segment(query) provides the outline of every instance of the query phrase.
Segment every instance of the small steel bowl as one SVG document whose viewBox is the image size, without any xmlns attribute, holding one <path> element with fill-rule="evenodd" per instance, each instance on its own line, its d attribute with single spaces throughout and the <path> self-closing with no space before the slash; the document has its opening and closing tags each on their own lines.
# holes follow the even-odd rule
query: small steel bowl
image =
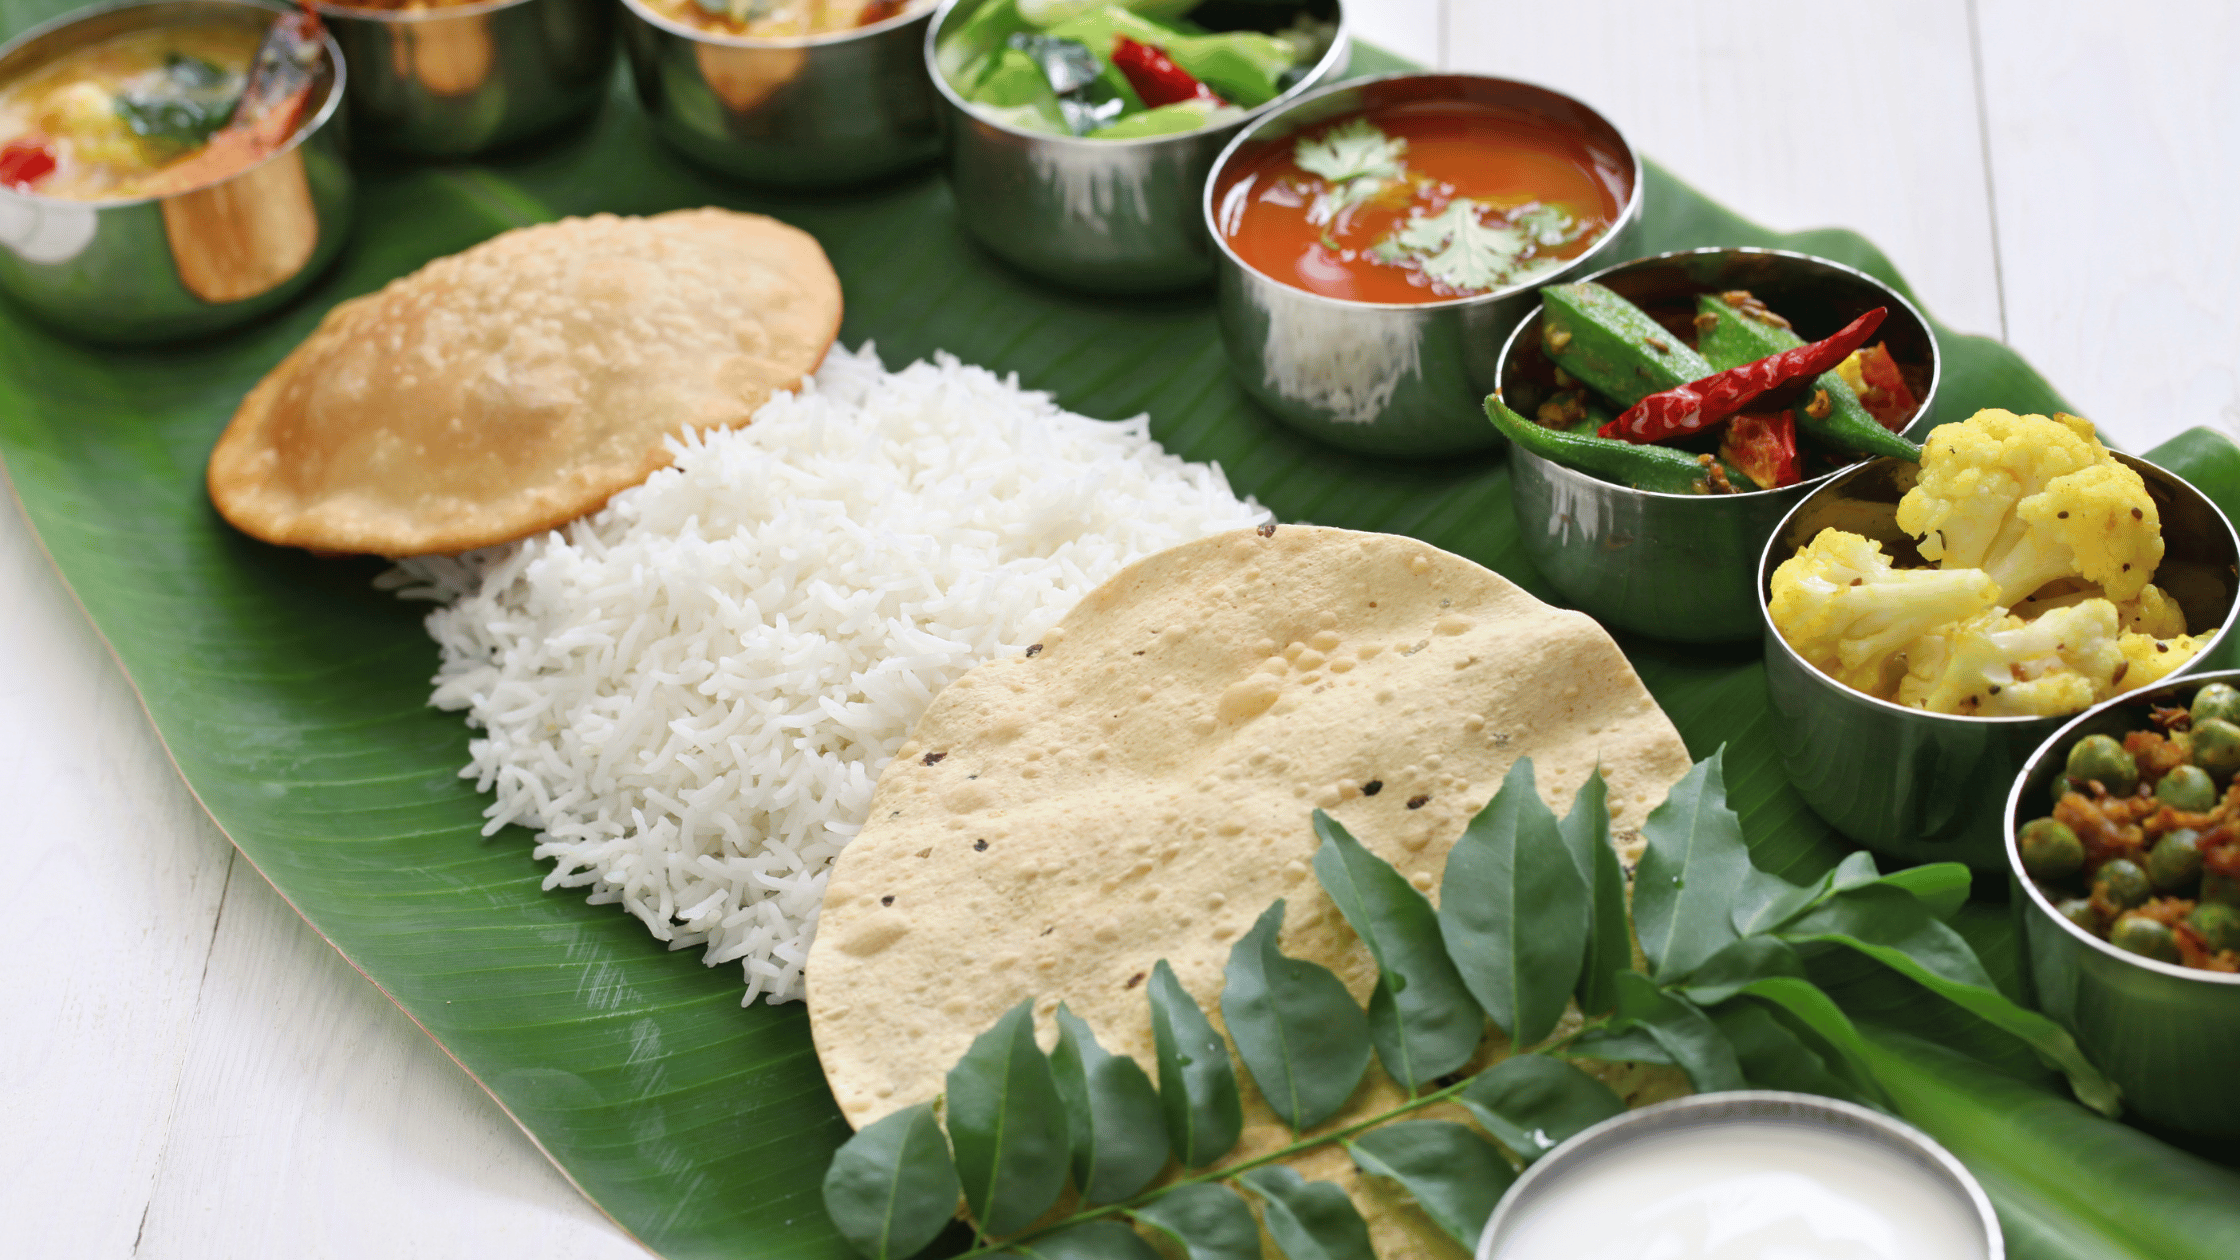
<svg viewBox="0 0 2240 1260">
<path fill-rule="evenodd" d="M 838 187 L 877 179 L 934 159 L 941 148 L 940 116 L 919 48 L 934 17 L 931 9 L 905 13 L 855 30 L 802 38 L 753 39 L 710 32 L 658 15 L 638 0 L 624 0 L 623 41 L 639 98 L 661 136 L 687 156 L 722 173 L 763 184 L 791 188 Z"/>
<path fill-rule="evenodd" d="M 1539 287 L 1572 281 L 1591 268 L 1634 253 L 1645 191 L 1639 158 L 1621 133 L 1597 112 L 1571 97 L 1528 83 L 1477 75 L 1405 73 L 1346 82 L 1299 100 L 1249 126 L 1222 154 L 1204 191 L 1205 230 L 1219 247 L 1219 317 L 1230 362 L 1241 383 L 1268 409 L 1295 429 L 1344 449 L 1389 456 L 1436 456 L 1494 448 L 1502 441 L 1483 412 L 1483 400 L 1498 384 L 1501 338 L 1534 308 Z M 1418 101 L 1466 101 L 1535 114 L 1573 127 L 1623 158 L 1629 190 L 1617 220 L 1603 237 L 1560 270 L 1484 295 L 1404 305 L 1336 299 L 1297 288 L 1248 266 L 1224 241 L 1217 222 L 1224 172 L 1246 146 L 1278 140 L 1339 117 Z"/>
<path fill-rule="evenodd" d="M 1027 132 L 979 116 L 957 93 L 940 69 L 937 50 L 944 29 L 975 12 L 984 0 L 944 0 L 927 33 L 923 52 L 928 74 L 946 104 L 951 143 L 947 167 L 960 222 L 988 252 L 1037 277 L 1076 289 L 1115 294 L 1166 292 L 1202 284 L 1215 272 L 1215 254 L 1201 201 L 1217 156 L 1240 130 L 1340 73 L 1350 58 L 1350 35 L 1340 0 L 1302 0 L 1301 9 L 1339 24 L 1332 46 L 1297 85 L 1235 122 L 1174 135 L 1110 141 Z"/>
<path fill-rule="evenodd" d="M 1535 564 L 1569 603 L 1611 626 L 1659 639 L 1687 642 L 1744 641 L 1758 636 L 1762 613 L 1752 566 L 1777 523 L 1835 472 L 1778 489 L 1728 495 L 1669 494 L 1619 486 L 1513 447 L 1511 452 L 1512 500 L 1522 544 Z M 1877 305 L 1890 309 L 1875 338 L 1887 344 L 1921 404 L 1913 425 L 1926 429 L 1941 371 L 1936 342 L 1924 317 L 1900 295 L 1864 272 L 1830 261 L 1781 250 L 1716 248 L 1672 252 L 1623 263 L 1582 279 L 1608 286 L 1680 334 L 1695 314 L 1697 295 L 1746 288 L 1792 321 L 1803 337 L 1827 336 Z M 1504 402 L 1528 419 L 1556 389 L 1555 366 L 1542 347 L 1540 310 L 1536 306 L 1515 328 L 1501 352 L 1499 384 Z"/>
<path fill-rule="evenodd" d="M 1898 501 L 1918 478 L 1918 465 L 1885 457 L 1839 472 L 1794 507 L 1767 541 L 1756 573 L 1773 730 L 1788 776 L 1809 805 L 1836 830 L 1879 854 L 1906 862 L 1959 861 L 1981 870 L 2002 870 L 2006 863 L 2000 799 L 1985 786 L 2009 781 L 2031 753 L 2071 717 L 1978 717 L 1931 713 L 1875 698 L 1838 682 L 1803 660 L 1778 634 L 1766 607 L 1773 571 L 1824 528 L 1838 528 L 1873 539 L 1903 568 L 1926 564 L 1894 519 Z M 2189 632 L 2215 635 L 2179 672 L 2187 675 L 2215 667 L 2232 639 L 2240 539 L 2221 510 L 2190 483 L 2139 458 L 2119 453 L 2115 457 L 2141 474 L 2160 514 L 2166 553 L 2155 579 L 2186 611 Z"/>
<path fill-rule="evenodd" d="M 355 188 L 337 120 L 347 82 L 341 54 L 330 36 L 307 116 L 290 143 L 256 165 L 196 189 L 162 196 L 91 202 L 47 197 L 0 187 L 0 289 L 42 320 L 81 339 L 114 344 L 141 344 L 205 335 L 241 324 L 285 303 L 320 273 L 337 253 L 351 223 Z M 244 25 L 261 33 L 284 8 L 257 0 L 135 0 L 76 12 L 28 31 L 0 49 L 0 83 L 85 46 L 138 30 L 223 23 Z"/>
<path fill-rule="evenodd" d="M 2212 681 L 2240 686 L 2240 671 L 2194 673 L 2107 701 L 2067 721 L 2026 760 L 2005 803 L 2003 849 L 2013 888 L 2011 900 L 2023 945 L 2022 970 L 2027 1000 L 2068 1029 L 2095 1064 L 2120 1087 L 2131 1115 L 2157 1127 L 2194 1137 L 2228 1142 L 2240 1138 L 2240 1073 L 2234 1073 L 2230 1047 L 2240 1044 L 2240 975 L 2204 971 L 2156 961 L 2119 948 L 2068 921 L 2023 869 L 2015 839 L 2021 824 L 2050 813 L 2050 789 L 2073 743 L 2087 736 L 2149 729 L 2150 707 L 2175 704 Z"/>
<path fill-rule="evenodd" d="M 1679 1133 L 1738 1125 L 1782 1125 L 1842 1138 L 1895 1158 L 1920 1176 L 1925 1186 L 1950 1198 L 1954 1219 L 1964 1223 L 1979 1260 L 2004 1260 L 2003 1236 L 1995 1212 L 1977 1181 L 1956 1158 L 1918 1129 L 1869 1108 L 1815 1095 L 1777 1091 L 1735 1091 L 1691 1096 L 1625 1113 L 1574 1135 L 1536 1162 L 1514 1183 L 1488 1221 L 1475 1250 L 1476 1260 L 1502 1260 L 1503 1246 L 1516 1237 L 1535 1211 L 1564 1181 L 1636 1142 Z"/>
<path fill-rule="evenodd" d="M 349 95 L 355 137 L 383 148 L 423 157 L 454 158 L 476 154 L 536 135 L 592 112 L 604 98 L 612 71 L 614 12 L 611 0 L 503 0 L 411 10 L 370 9 L 312 0 L 353 69 Z"/>
</svg>

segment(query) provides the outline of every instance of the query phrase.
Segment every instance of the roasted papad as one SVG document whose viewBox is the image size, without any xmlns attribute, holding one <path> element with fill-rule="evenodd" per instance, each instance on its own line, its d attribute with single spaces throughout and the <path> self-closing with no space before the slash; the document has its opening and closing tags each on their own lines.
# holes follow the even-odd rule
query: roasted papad
<svg viewBox="0 0 2240 1260">
<path fill-rule="evenodd" d="M 854 1126 L 942 1093 L 946 1072 L 1002 1012 L 1031 996 L 1047 1048 L 1060 1000 L 1089 1022 L 1102 1044 L 1157 1073 L 1143 981 L 1162 958 L 1218 1024 L 1224 964 L 1235 941 L 1276 898 L 1289 899 L 1281 949 L 1333 969 L 1364 1004 L 1375 982 L 1374 962 L 1313 877 L 1311 811 L 1319 805 L 1434 897 L 1449 846 L 1519 756 L 1534 759 L 1540 791 L 1559 814 L 1598 763 L 1607 780 L 1617 842 L 1629 865 L 1641 843 L 1633 830 L 1691 765 L 1686 747 L 1609 636 L 1587 615 L 1551 608 L 1482 566 L 1405 537 L 1302 526 L 1217 535 L 1140 560 L 1092 592 L 1028 654 L 980 665 L 939 694 L 879 781 L 867 824 L 835 864 L 806 974 L 815 1045 L 837 1100 Z M 1326 1147 L 1295 1161 L 1302 1174 L 1347 1186 L 1386 1255 L 1418 1254 L 1440 1233 L 1391 1185 L 1364 1185 L 1341 1148 Z M 1232 1162 L 1291 1140 L 1241 1068 L 1247 1129 Z M 1330 1128 L 1391 1108 L 1404 1095 L 1375 1067 Z M 1674 1092 L 1667 1076 L 1616 1079 L 1621 1093 Z M 1506 1051 L 1489 1025 L 1488 1060 Z"/>
</svg>

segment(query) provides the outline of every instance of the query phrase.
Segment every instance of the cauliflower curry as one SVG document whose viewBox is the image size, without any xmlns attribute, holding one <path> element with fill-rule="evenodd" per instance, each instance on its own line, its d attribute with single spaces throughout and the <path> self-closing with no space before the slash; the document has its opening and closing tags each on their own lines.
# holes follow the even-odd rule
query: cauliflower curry
<svg viewBox="0 0 2240 1260">
<path fill-rule="evenodd" d="M 1967 716 L 2042 716 L 2068 713 L 2159 680 L 2196 655 L 2207 638 L 2189 637 L 2182 608 L 2151 581 L 2163 554 L 2159 513 L 2140 475 L 2111 456 L 2084 419 L 1985 410 L 1962 423 L 1939 426 L 1924 445 L 1919 480 L 1897 506 L 1896 521 L 1937 569 L 1896 568 L 1876 542 L 1842 530 L 1826 529 L 1774 572 L 1769 612 L 1784 641 L 1822 672 L 1863 693 L 1926 711 Z"/>
</svg>

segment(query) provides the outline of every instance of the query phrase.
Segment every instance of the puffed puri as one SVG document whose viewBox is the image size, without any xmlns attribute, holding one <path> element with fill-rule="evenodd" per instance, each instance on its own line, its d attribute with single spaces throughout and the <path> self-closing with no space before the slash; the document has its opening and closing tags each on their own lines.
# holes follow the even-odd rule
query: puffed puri
<svg viewBox="0 0 2240 1260">
<path fill-rule="evenodd" d="M 263 541 L 325 552 L 402 556 L 455 553 L 517 540 L 582 516 L 671 462 L 665 439 L 692 429 L 741 425 L 775 392 L 795 389 L 820 363 L 839 330 L 841 286 L 821 247 L 809 233 L 767 217 L 708 208 L 638 218 L 600 214 L 514 230 L 429 264 L 369 295 L 342 303 L 245 398 L 211 455 L 207 483 L 215 506 L 234 526 Z"/>
</svg>

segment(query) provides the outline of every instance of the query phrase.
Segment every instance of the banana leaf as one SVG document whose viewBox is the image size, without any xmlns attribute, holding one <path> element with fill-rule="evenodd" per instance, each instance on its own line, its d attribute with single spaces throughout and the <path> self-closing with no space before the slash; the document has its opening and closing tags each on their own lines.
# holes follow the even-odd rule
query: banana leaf
<svg viewBox="0 0 2240 1260">
<path fill-rule="evenodd" d="M 662 148 L 620 81 L 608 109 L 581 133 L 477 166 L 365 169 L 357 235 L 334 270 L 293 307 L 251 328 L 199 344 L 125 352 L 61 340 L 15 312 L 0 309 L 0 461 L 37 535 L 131 679 L 187 783 L 248 860 L 325 939 L 445 1048 L 600 1208 L 656 1253 L 671 1257 L 825 1257 L 846 1254 L 820 1206 L 824 1157 L 848 1132 L 818 1071 L 802 1006 L 741 1008 L 738 974 L 665 949 L 628 916 L 569 891 L 545 892 L 524 831 L 480 837 L 481 802 L 455 772 L 467 759 L 464 724 L 424 704 L 438 657 L 411 607 L 371 588 L 378 562 L 317 558 L 252 542 L 226 527 L 206 502 L 201 473 L 210 447 L 243 394 L 336 303 L 506 228 L 575 212 L 641 213 L 710 203 L 772 214 L 817 234 L 848 294 L 844 341 L 874 340 L 890 366 L 941 350 L 1007 372 L 1085 415 L 1152 413 L 1157 438 L 1188 459 L 1221 461 L 1233 483 L 1289 520 L 1407 533 L 1484 563 L 1546 595 L 1518 547 L 1501 457 L 1413 464 L 1347 456 L 1293 435 L 1251 404 L 1227 372 L 1207 293 L 1132 302 L 1059 293 L 1003 268 L 963 238 L 945 183 L 932 171 L 846 194 L 777 196 L 707 178 Z M 1796 880 L 1818 874 L 1847 850 L 1788 787 L 1772 745 L 1756 653 L 1711 654 L 1631 640 L 1624 647 L 1699 758 L 1726 744 L 1729 787 L 1760 865 Z M 1904 287 L 1883 254 L 1851 232 L 1771 233 L 1727 212 L 1652 165 L 1644 247 L 1771 244 L 1838 258 Z M 1943 331 L 1945 416 L 1989 404 L 2040 411 L 2060 404 L 2052 388 L 2004 346 Z M 2188 472 L 2217 486 L 2240 486 L 2240 451 L 2213 435 L 2187 437 Z M 0 0 L 0 33 L 12 33 L 67 7 L 53 0 Z M 1985 909 L 1964 925 L 1998 960 L 2014 957 L 2003 915 Z M 1404 68 L 1397 58 L 1362 48 L 1355 72 Z M 1933 1011 L 1908 1027 L 1938 1035 Z"/>
</svg>

